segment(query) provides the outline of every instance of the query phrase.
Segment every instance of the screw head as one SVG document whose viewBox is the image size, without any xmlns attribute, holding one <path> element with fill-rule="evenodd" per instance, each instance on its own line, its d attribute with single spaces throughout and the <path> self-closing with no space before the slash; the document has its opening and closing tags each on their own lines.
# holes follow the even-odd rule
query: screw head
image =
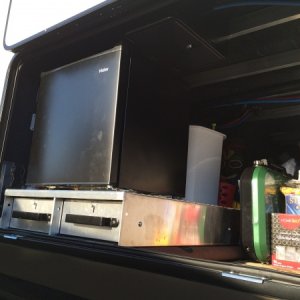
<svg viewBox="0 0 300 300">
<path fill-rule="evenodd" d="M 140 221 L 139 223 L 138 221 L 138 226 L 141 227 L 142 227 L 143 223 Z"/>
</svg>

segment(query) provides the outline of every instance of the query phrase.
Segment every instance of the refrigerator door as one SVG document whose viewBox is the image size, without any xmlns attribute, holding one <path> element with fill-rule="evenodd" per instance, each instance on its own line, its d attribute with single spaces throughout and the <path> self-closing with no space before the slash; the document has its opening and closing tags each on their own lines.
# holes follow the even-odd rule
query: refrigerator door
<svg viewBox="0 0 300 300">
<path fill-rule="evenodd" d="M 121 47 L 119 46 L 111 50 L 42 74 L 41 82 L 38 95 L 38 100 L 31 155 L 26 184 L 35 185 L 96 184 L 108 184 L 116 179 L 112 173 L 113 156 L 115 132 L 115 125 L 117 105 L 121 55 Z"/>
</svg>

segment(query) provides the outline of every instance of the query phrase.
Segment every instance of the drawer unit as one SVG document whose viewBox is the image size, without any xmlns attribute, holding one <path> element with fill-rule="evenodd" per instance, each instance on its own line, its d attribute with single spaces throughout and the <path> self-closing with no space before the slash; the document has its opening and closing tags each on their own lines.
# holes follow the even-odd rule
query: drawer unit
<svg viewBox="0 0 300 300">
<path fill-rule="evenodd" d="M 119 221 L 122 208 L 122 201 L 124 197 L 124 192 L 96 191 L 44 190 L 27 190 L 7 189 L 5 193 L 5 198 L 2 216 L 1 217 L 1 228 L 14 228 L 46 233 L 46 234 L 55 235 L 59 233 L 84 237 L 102 239 L 110 241 L 117 241 L 119 234 Z M 117 225 L 113 224 L 112 228 L 107 227 L 107 219 L 110 218 L 118 220 Z M 115 214 L 113 217 L 108 214 Z M 94 223 L 98 221 L 98 224 Z"/>
<path fill-rule="evenodd" d="M 190 246 L 239 245 L 239 211 L 221 207 L 189 202 L 163 197 L 141 194 L 125 191 L 84 191 L 50 190 L 18 190 L 6 189 L 3 213 L 1 219 L 1 228 L 14 228 L 46 233 L 52 235 L 65 235 L 116 242 L 121 246 L 140 247 L 163 246 Z"/>
</svg>

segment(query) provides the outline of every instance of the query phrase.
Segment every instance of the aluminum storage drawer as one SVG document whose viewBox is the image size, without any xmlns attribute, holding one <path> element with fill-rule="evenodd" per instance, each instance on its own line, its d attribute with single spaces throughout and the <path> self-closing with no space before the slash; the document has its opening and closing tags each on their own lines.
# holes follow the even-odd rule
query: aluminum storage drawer
<svg viewBox="0 0 300 300">
<path fill-rule="evenodd" d="M 60 230 L 60 234 L 71 235 L 117 242 L 119 241 L 120 229 L 120 222 L 122 214 L 122 201 L 106 201 L 70 200 L 65 200 L 63 210 Z"/>
<path fill-rule="evenodd" d="M 50 225 L 51 219 L 53 215 L 53 205 L 54 201 L 50 199 L 36 199 L 18 198 L 14 198 L 12 217 L 10 223 L 10 227 L 15 228 L 20 228 L 35 231 L 45 232 L 45 233 L 49 232 Z"/>
<path fill-rule="evenodd" d="M 1 221 L 1 228 L 15 228 L 51 234 L 54 232 L 57 232 L 62 209 L 60 200 L 53 199 L 49 198 L 31 197 L 20 197 L 17 196 L 13 198 L 7 197 L 5 202 L 2 216 Z"/>
</svg>

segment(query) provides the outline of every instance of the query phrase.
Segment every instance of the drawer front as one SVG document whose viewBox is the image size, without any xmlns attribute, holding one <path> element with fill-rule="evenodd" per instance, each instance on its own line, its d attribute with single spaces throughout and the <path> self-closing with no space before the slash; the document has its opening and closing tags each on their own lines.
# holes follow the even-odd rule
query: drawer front
<svg viewBox="0 0 300 300">
<path fill-rule="evenodd" d="M 60 234 L 84 237 L 118 242 L 119 238 L 121 222 L 122 208 L 122 201 L 98 201 L 76 200 L 65 200 L 63 210 L 61 223 Z"/>
<path fill-rule="evenodd" d="M 51 199 L 42 199 L 36 198 L 32 199 L 28 198 L 14 198 L 13 204 L 13 208 L 9 227 L 14 228 L 23 229 L 33 231 L 48 233 L 50 228 L 53 215 L 53 209 L 54 201 Z"/>
</svg>

